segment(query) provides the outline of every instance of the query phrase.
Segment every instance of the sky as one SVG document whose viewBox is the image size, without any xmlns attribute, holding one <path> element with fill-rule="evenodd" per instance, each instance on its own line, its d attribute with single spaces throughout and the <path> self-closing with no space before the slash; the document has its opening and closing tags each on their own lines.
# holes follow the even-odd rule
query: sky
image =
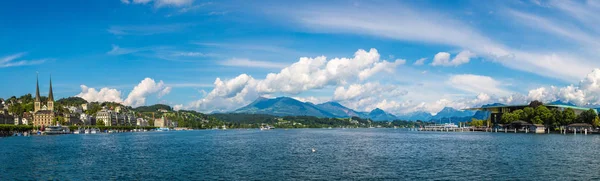
<svg viewBox="0 0 600 181">
<path fill-rule="evenodd" d="M 159 103 L 170 105 L 177 109 L 194 110 L 207 113 L 233 111 L 261 97 L 287 96 L 316 104 L 334 100 L 357 111 L 368 111 L 378 108 L 397 115 L 420 111 L 435 113 L 446 107 L 461 109 L 492 103 L 523 104 L 533 100 L 549 102 L 558 100 L 588 107 L 600 106 L 600 35 L 599 1 L 533 0 L 509 1 L 391 1 L 387 0 L 359 1 L 256 1 L 234 0 L 212 1 L 188 0 L 94 0 L 20 1 L 0 1 L 0 75 L 2 82 L 0 97 L 6 98 L 35 92 L 35 76 L 39 74 L 41 94 L 48 95 L 48 80 L 52 77 L 55 98 L 78 96 L 90 101 L 112 101 L 135 107 Z"/>
</svg>

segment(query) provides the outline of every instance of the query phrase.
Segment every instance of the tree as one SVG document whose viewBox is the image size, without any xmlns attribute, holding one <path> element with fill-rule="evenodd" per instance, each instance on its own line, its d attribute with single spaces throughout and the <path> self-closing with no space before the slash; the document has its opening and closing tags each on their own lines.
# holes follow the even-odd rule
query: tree
<svg viewBox="0 0 600 181">
<path fill-rule="evenodd" d="M 593 109 L 589 109 L 589 110 L 583 112 L 578 116 L 577 121 L 578 122 L 583 123 L 587 123 L 592 124 L 594 120 L 598 115 L 597 114 Z"/>
<path fill-rule="evenodd" d="M 545 106 L 542 105 L 535 108 L 535 117 L 537 117 L 534 124 L 541 124 L 550 125 L 553 123 L 551 122 L 553 118 L 552 111 L 551 111 Z"/>
<path fill-rule="evenodd" d="M 527 117 L 527 115 L 523 110 L 519 109 L 520 110 L 516 110 L 511 113 L 513 113 L 517 116 L 517 120 L 525 120 Z"/>
<path fill-rule="evenodd" d="M 530 107 L 527 107 L 523 109 L 524 115 L 522 115 L 521 119 L 524 121 L 529 122 L 531 123 L 533 118 L 535 117 L 535 112 L 534 108 Z"/>
<path fill-rule="evenodd" d="M 10 105 L 8 109 L 8 111 L 12 113 L 14 115 L 22 116 L 24 111 L 23 107 L 22 105 L 18 103 L 13 103 L 15 104 Z"/>
<path fill-rule="evenodd" d="M 592 123 L 593 126 L 596 127 L 600 126 L 600 117 L 597 116 L 596 119 L 595 117 Z"/>
<path fill-rule="evenodd" d="M 501 118 L 502 125 L 503 124 L 509 124 L 515 121 L 519 120 L 519 115 L 517 113 L 513 112 L 508 112 L 510 113 L 504 113 Z"/>
<path fill-rule="evenodd" d="M 562 124 L 565 125 L 571 124 L 572 123 L 577 119 L 577 115 L 575 113 L 573 109 L 569 108 L 567 108 L 563 113 L 563 120 Z"/>
<path fill-rule="evenodd" d="M 539 106 L 542 106 L 543 104 L 543 103 L 537 100 L 533 100 L 535 101 L 530 102 L 529 107 L 536 108 Z"/>
<path fill-rule="evenodd" d="M 100 126 L 104 126 L 105 125 L 104 121 L 100 120 L 97 120 L 96 125 Z"/>
<path fill-rule="evenodd" d="M 562 113 L 559 109 L 553 109 L 551 110 L 552 114 L 552 116 L 551 120 L 545 125 L 550 126 L 556 128 L 560 126 L 563 118 Z"/>
</svg>

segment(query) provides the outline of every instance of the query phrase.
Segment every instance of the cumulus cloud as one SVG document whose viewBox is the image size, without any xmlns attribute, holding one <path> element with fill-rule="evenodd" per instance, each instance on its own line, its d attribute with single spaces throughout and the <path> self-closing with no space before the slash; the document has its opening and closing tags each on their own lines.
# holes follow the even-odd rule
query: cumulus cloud
<svg viewBox="0 0 600 181">
<path fill-rule="evenodd" d="M 298 62 L 292 64 L 284 68 L 278 73 L 270 73 L 263 79 L 255 79 L 248 75 L 242 74 L 232 79 L 223 81 L 218 77 L 214 83 L 214 89 L 210 92 L 202 99 L 194 102 L 189 106 L 193 109 L 205 111 L 225 111 L 240 107 L 261 95 L 272 94 L 287 94 L 294 95 L 308 90 L 319 89 L 329 86 L 337 86 L 346 85 L 350 83 L 365 80 L 381 72 L 393 72 L 397 66 L 405 63 L 405 60 L 398 59 L 393 62 L 389 62 L 385 60 L 380 60 L 380 55 L 376 49 L 371 49 L 368 51 L 362 50 L 356 51 L 353 58 L 334 58 L 328 60 L 325 56 L 321 56 L 313 58 L 305 57 L 300 58 Z"/>
<path fill-rule="evenodd" d="M 444 52 L 440 52 L 435 55 L 434 58 L 433 62 L 430 64 L 433 66 L 456 66 L 467 63 L 469 62 L 471 58 L 475 57 L 475 54 L 467 50 L 465 50 L 456 55 L 451 61 L 450 58 L 450 53 Z"/>
<path fill-rule="evenodd" d="M 106 88 L 101 88 L 99 92 L 95 88 L 91 88 L 85 85 L 80 86 L 82 90 L 79 94 L 75 95 L 76 97 L 80 97 L 90 102 L 116 102 L 121 103 L 128 106 L 136 107 L 144 105 L 146 100 L 146 97 L 152 94 L 157 94 L 158 97 L 161 97 L 171 92 L 171 87 L 166 86 L 162 81 L 156 82 L 150 78 L 146 78 L 136 85 L 124 101 L 121 97 L 121 91 L 116 89 Z"/>
<path fill-rule="evenodd" d="M 123 103 L 130 106 L 135 107 L 141 106 L 145 104 L 146 97 L 151 94 L 158 93 L 159 97 L 165 94 L 170 92 L 171 88 L 165 86 L 163 81 L 156 82 L 152 79 L 150 78 L 146 78 L 143 80 L 136 86 L 134 88 L 129 94 L 127 98 L 125 99 Z"/>
<path fill-rule="evenodd" d="M 74 96 L 79 97 L 80 97 L 84 99 L 89 102 L 124 102 L 121 98 L 121 92 L 115 89 L 105 88 L 101 88 L 99 92 L 94 88 L 87 87 L 86 85 L 82 85 L 80 86 L 81 90 L 82 91 L 78 94 Z"/>
</svg>

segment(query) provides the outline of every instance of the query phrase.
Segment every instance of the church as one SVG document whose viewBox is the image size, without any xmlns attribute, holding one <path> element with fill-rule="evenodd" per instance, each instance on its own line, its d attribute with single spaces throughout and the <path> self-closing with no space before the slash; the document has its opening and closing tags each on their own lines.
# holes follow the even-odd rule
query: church
<svg viewBox="0 0 600 181">
<path fill-rule="evenodd" d="M 34 118 L 33 125 L 36 126 L 51 126 L 53 121 L 55 117 L 54 106 L 54 102 L 52 86 L 52 81 L 50 77 L 50 82 L 48 98 L 46 102 L 42 104 L 40 96 L 39 86 L 39 82 L 37 78 L 36 79 L 36 95 L 34 105 Z"/>
</svg>

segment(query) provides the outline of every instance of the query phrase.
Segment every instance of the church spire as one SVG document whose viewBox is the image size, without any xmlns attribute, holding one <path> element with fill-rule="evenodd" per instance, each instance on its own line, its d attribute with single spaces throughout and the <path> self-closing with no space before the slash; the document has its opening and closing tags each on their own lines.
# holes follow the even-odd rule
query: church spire
<svg viewBox="0 0 600 181">
<path fill-rule="evenodd" d="M 52 84 L 51 75 L 50 76 L 50 83 L 49 90 L 48 101 L 54 101 L 52 88 Z"/>
<path fill-rule="evenodd" d="M 39 82 L 37 72 L 36 74 L 36 93 L 35 102 L 41 102 L 40 97 L 39 86 Z"/>
</svg>

